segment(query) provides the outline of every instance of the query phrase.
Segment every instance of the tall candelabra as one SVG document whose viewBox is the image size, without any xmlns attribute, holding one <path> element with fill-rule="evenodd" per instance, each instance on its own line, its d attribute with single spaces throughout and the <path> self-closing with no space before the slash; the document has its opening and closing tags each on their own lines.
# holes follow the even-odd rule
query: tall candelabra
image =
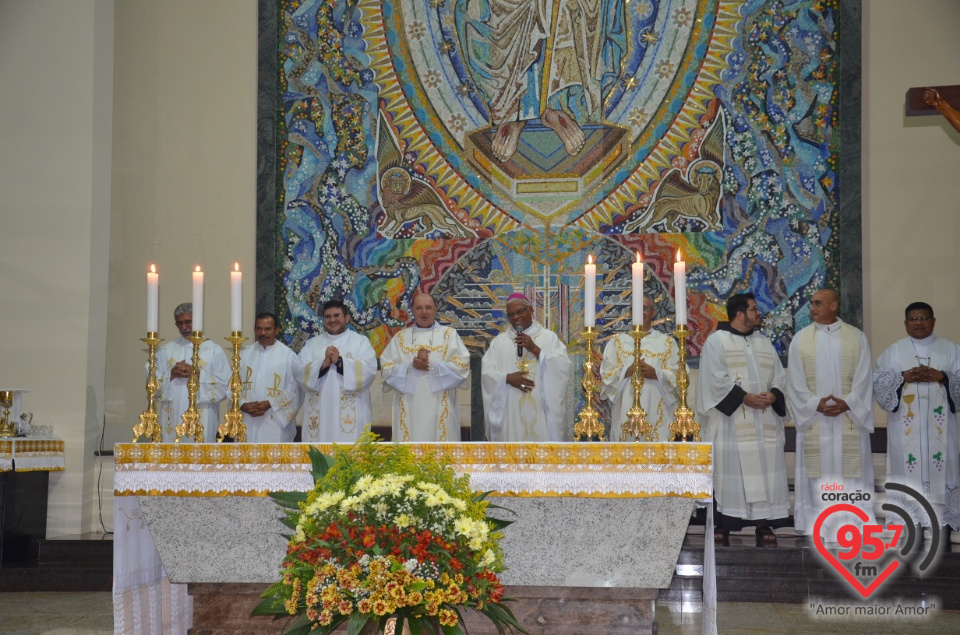
<svg viewBox="0 0 960 635">
<path fill-rule="evenodd" d="M 627 418 L 621 426 L 621 438 L 626 441 L 630 435 L 639 441 L 642 434 L 648 441 L 652 441 L 652 425 L 647 421 L 645 412 L 641 404 L 641 396 L 644 380 L 641 369 L 642 363 L 642 353 L 641 346 L 642 338 L 649 334 L 639 325 L 634 325 L 630 333 L 634 341 L 634 370 L 631 383 L 633 391 L 633 405 L 627 413 Z"/>
<path fill-rule="evenodd" d="M 679 394 L 679 405 L 674 414 L 674 420 L 669 429 L 671 438 L 676 441 L 684 441 L 691 437 L 693 441 L 699 441 L 700 425 L 694 421 L 693 412 L 687 405 L 687 394 L 690 381 L 686 368 L 686 339 L 691 335 L 686 325 L 680 324 L 673 333 L 679 342 L 679 366 L 677 376 L 677 382 Z"/>
<path fill-rule="evenodd" d="M 188 340 L 193 343 L 192 370 L 187 384 L 188 394 L 188 407 L 181 417 L 182 421 L 175 429 L 176 437 L 175 441 L 179 442 L 182 436 L 192 437 L 195 442 L 202 442 L 204 438 L 204 430 L 201 421 L 201 415 L 197 406 L 197 395 L 199 391 L 200 361 L 199 356 L 201 344 L 206 340 L 200 331 L 194 331 Z"/>
<path fill-rule="evenodd" d="M 233 345 L 233 353 L 231 361 L 232 374 L 229 383 L 229 387 L 231 391 L 231 409 L 225 414 L 224 421 L 218 428 L 218 442 L 222 442 L 225 436 L 229 436 L 239 443 L 246 442 L 246 429 L 240 409 L 240 397 L 243 386 L 240 375 L 240 345 L 248 339 L 242 336 L 242 331 L 233 331 L 230 337 L 225 338 Z"/>
<path fill-rule="evenodd" d="M 585 327 L 584 337 L 586 341 L 585 350 L 584 375 L 582 385 L 585 395 L 585 406 L 579 414 L 579 420 L 574 426 L 574 439 L 578 441 L 583 438 L 590 439 L 597 436 L 602 442 L 604 438 L 604 428 L 600 420 L 599 411 L 594 407 L 597 384 L 594 370 L 595 366 L 593 345 L 597 337 L 598 332 L 595 327 Z"/>
<path fill-rule="evenodd" d="M 156 348 L 163 340 L 157 337 L 157 332 L 148 332 L 146 337 L 140 340 L 148 345 L 148 376 L 145 388 L 148 396 L 148 409 L 139 415 L 139 423 L 133 426 L 133 443 L 141 437 L 149 438 L 152 442 L 161 442 L 161 428 L 158 422 L 158 415 L 156 409 L 156 394 L 159 389 L 159 383 L 156 374 Z"/>
</svg>

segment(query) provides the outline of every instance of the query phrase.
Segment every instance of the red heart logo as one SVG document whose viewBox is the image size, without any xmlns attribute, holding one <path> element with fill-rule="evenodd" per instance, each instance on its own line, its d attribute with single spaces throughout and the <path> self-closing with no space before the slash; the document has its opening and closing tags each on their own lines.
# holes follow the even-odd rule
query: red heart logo
<svg viewBox="0 0 960 635">
<path fill-rule="evenodd" d="M 833 505 L 822 512 L 818 517 L 814 525 L 813 534 L 815 545 L 820 554 L 840 573 L 863 598 L 867 598 L 900 566 L 900 560 L 894 559 L 890 562 L 870 585 L 865 587 L 823 544 L 821 536 L 821 528 L 826 519 L 834 513 L 845 512 L 853 513 L 865 523 L 869 521 L 869 517 L 866 512 L 853 505 L 840 503 Z"/>
</svg>

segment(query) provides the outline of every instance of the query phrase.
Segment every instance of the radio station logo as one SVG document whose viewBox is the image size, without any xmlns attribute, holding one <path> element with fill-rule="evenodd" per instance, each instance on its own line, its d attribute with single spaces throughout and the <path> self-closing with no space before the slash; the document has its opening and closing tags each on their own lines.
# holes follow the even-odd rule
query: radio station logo
<svg viewBox="0 0 960 635">
<path fill-rule="evenodd" d="M 813 529 L 814 545 L 821 556 L 863 599 L 868 599 L 896 574 L 908 568 L 911 563 L 915 563 L 918 575 L 923 576 L 934 562 L 937 556 L 941 539 L 939 520 L 933 507 L 923 495 L 908 486 L 896 483 L 886 483 L 886 491 L 900 493 L 916 500 L 930 520 L 932 539 L 925 549 L 917 549 L 923 542 L 922 533 L 904 509 L 890 502 L 885 503 L 880 507 L 887 513 L 885 525 L 871 524 L 868 513 L 853 503 L 870 501 L 870 493 L 834 491 L 823 492 L 823 501 L 836 502 L 823 510 L 818 516 Z M 861 522 L 847 522 L 838 526 L 838 519 L 850 520 L 849 513 L 857 517 Z M 827 540 L 822 536 L 825 524 L 828 528 Z M 842 490 L 841 486 L 830 489 Z"/>
</svg>

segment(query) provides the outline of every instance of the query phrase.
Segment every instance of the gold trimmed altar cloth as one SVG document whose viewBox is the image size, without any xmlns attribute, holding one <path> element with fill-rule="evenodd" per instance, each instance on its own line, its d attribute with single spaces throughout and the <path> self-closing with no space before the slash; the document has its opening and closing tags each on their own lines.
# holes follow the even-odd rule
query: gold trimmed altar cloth
<svg viewBox="0 0 960 635">
<path fill-rule="evenodd" d="M 61 471 L 65 470 L 64 441 L 59 439 L 42 439 L 3 437 L 0 441 L 0 472 L 13 471 L 19 472 L 38 471 Z"/>
<path fill-rule="evenodd" d="M 503 496 L 654 497 L 673 496 L 706 500 L 712 496 L 712 444 L 706 443 L 413 443 L 407 444 L 417 456 L 444 455 L 457 473 L 470 475 L 472 488 Z M 116 444 L 115 449 L 115 496 L 143 495 L 190 496 L 262 496 L 274 491 L 306 491 L 313 487 L 307 444 Z M 316 444 L 319 451 L 332 455 L 334 444 Z"/>
</svg>

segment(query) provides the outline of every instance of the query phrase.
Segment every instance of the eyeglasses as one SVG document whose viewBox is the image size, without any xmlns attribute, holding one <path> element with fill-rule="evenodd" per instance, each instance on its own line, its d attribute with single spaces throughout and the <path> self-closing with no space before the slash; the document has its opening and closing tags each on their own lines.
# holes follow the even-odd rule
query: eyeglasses
<svg viewBox="0 0 960 635">
<path fill-rule="evenodd" d="M 915 316 L 906 318 L 906 321 L 912 323 L 924 323 L 930 321 L 932 318 L 928 316 Z"/>
<path fill-rule="evenodd" d="M 178 327 L 188 326 L 192 326 L 192 320 L 179 320 L 174 323 Z"/>
</svg>

